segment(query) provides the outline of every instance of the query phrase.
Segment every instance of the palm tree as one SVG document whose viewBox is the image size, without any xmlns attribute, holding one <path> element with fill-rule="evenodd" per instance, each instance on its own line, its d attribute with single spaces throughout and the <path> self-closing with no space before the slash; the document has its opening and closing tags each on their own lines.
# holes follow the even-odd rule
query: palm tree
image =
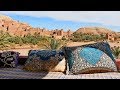
<svg viewBox="0 0 120 90">
<path fill-rule="evenodd" d="M 120 53 L 120 47 L 119 46 L 117 47 L 115 46 L 111 48 L 112 52 L 116 59 L 117 58 L 118 60 Z"/>
<path fill-rule="evenodd" d="M 43 41 L 42 40 L 41 45 L 47 49 L 52 50 L 60 49 L 61 47 L 66 45 L 65 41 L 59 40 L 57 40 L 53 38 L 45 38 L 47 39 Z"/>
</svg>

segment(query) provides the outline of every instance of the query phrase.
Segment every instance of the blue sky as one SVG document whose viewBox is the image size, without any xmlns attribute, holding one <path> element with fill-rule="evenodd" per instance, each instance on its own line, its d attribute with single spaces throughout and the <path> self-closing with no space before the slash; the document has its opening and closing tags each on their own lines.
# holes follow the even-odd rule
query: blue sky
<svg viewBox="0 0 120 90">
<path fill-rule="evenodd" d="M 29 24 L 34 27 L 45 28 L 50 30 L 57 29 L 64 29 L 66 32 L 68 29 L 72 29 L 70 30 L 74 31 L 82 27 L 102 27 L 110 29 L 114 31 L 115 31 L 119 32 L 120 30 L 120 11 L 105 11 L 107 12 L 103 11 L 0 11 L 1 14 L 4 14 L 9 16 L 16 20 L 19 20 L 21 22 L 25 22 Z"/>
</svg>

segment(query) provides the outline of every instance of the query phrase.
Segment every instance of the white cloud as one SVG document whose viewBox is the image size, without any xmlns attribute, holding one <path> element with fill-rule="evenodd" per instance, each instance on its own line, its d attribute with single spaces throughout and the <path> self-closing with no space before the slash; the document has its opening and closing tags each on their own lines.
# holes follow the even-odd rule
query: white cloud
<svg viewBox="0 0 120 90">
<path fill-rule="evenodd" d="M 100 23 L 104 25 L 109 25 L 120 26 L 120 11 L 0 11 L 0 13 L 7 14 L 14 14 L 23 15 L 37 17 L 49 17 L 53 18 L 57 20 L 67 20 L 79 22 L 89 22 Z"/>
</svg>

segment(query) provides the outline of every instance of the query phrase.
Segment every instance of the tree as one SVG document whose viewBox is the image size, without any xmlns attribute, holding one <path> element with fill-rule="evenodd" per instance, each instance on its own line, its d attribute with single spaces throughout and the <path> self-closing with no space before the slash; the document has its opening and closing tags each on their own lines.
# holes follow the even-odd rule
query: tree
<svg viewBox="0 0 120 90">
<path fill-rule="evenodd" d="M 3 30 L 0 30 L 0 35 L 3 35 L 4 31 L 3 33 Z"/>
<path fill-rule="evenodd" d="M 62 40 L 66 40 L 65 35 L 64 37 L 63 35 Z"/>
<path fill-rule="evenodd" d="M 53 38 L 46 38 L 46 40 L 45 40 L 40 44 L 47 49 L 52 50 L 56 49 L 60 49 L 61 47 L 66 45 L 66 43 L 61 40 L 57 40 Z"/>
<path fill-rule="evenodd" d="M 113 54 L 118 60 L 118 58 L 120 54 L 120 47 L 119 46 L 117 47 L 115 46 L 111 48 Z"/>
<path fill-rule="evenodd" d="M 5 34 L 1 34 L 0 37 L 0 48 L 1 50 L 8 47 L 8 44 L 11 44 L 8 39 L 11 37 L 6 35 L 8 34 L 3 33 Z"/>
</svg>

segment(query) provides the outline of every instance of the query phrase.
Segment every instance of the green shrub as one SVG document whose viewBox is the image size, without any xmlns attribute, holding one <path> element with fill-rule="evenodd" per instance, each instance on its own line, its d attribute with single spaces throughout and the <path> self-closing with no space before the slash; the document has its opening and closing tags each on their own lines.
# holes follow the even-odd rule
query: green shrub
<svg viewBox="0 0 120 90">
<path fill-rule="evenodd" d="M 44 49 L 51 49 L 49 50 L 59 49 L 63 46 L 67 45 L 66 44 L 65 42 L 61 40 L 57 40 L 53 38 L 45 38 L 47 39 L 43 39 L 45 40 L 40 43 L 39 42 L 39 46 L 43 46 Z"/>
<path fill-rule="evenodd" d="M 77 32 L 73 33 L 73 36 L 72 41 L 76 42 L 79 41 L 77 42 L 84 41 L 95 41 L 104 40 L 106 38 L 105 35 L 101 34 L 102 35 L 98 35 L 88 34 L 76 33 Z"/>
<path fill-rule="evenodd" d="M 119 46 L 117 47 L 115 46 L 111 48 L 113 54 L 118 60 L 120 53 L 120 47 Z"/>
<path fill-rule="evenodd" d="M 66 40 L 66 39 L 63 35 L 62 40 Z"/>
</svg>

